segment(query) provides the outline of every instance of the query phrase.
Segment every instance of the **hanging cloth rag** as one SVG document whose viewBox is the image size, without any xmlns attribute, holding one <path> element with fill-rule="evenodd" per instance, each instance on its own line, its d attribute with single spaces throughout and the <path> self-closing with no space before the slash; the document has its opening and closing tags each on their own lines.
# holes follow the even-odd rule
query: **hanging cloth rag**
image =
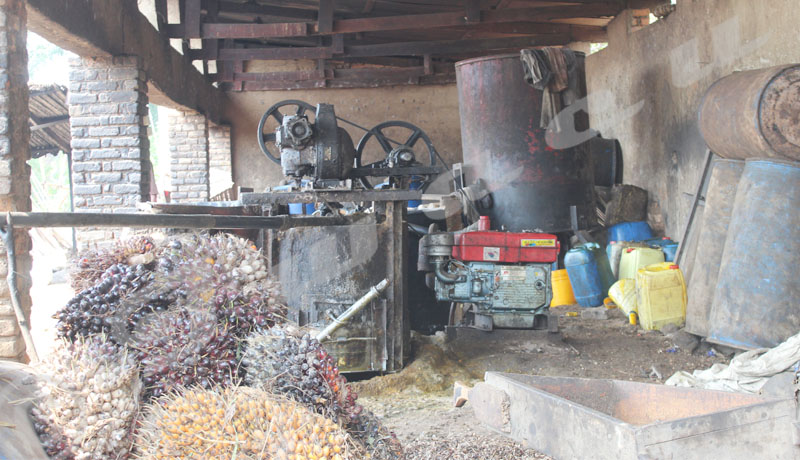
<svg viewBox="0 0 800 460">
<path fill-rule="evenodd" d="M 523 64 L 524 76 L 525 81 L 533 86 L 537 90 L 544 90 L 550 82 L 553 76 L 549 68 L 547 56 L 541 50 L 535 49 L 525 49 L 521 51 L 521 59 Z"/>
<path fill-rule="evenodd" d="M 521 49 L 521 58 L 525 75 L 525 80 L 536 89 L 542 91 L 542 106 L 540 118 L 540 127 L 547 129 L 553 121 L 554 131 L 559 132 L 561 128 L 557 115 L 565 107 L 577 100 L 579 77 L 577 60 L 573 51 L 565 48 Z"/>
</svg>

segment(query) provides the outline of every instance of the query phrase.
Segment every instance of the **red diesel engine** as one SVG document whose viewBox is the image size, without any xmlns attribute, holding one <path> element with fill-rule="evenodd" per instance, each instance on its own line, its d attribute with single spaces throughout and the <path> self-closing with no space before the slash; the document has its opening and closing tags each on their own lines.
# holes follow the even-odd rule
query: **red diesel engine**
<svg viewBox="0 0 800 460">
<path fill-rule="evenodd" d="M 552 296 L 550 276 L 559 254 L 559 243 L 556 235 L 539 233 L 516 233 L 489 231 L 488 217 L 481 217 L 479 230 L 451 233 L 431 233 L 421 240 L 420 245 L 424 245 L 420 252 L 425 255 L 425 264 L 433 273 L 433 286 L 438 300 L 454 302 L 455 312 L 451 321 L 486 330 L 498 328 L 554 329 L 556 321 L 549 321 L 549 306 Z"/>
</svg>

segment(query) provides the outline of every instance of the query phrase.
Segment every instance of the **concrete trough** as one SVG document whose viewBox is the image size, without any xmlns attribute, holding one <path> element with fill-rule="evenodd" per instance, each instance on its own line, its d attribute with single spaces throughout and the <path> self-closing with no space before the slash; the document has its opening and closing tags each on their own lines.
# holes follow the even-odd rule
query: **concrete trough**
<svg viewBox="0 0 800 460">
<path fill-rule="evenodd" d="M 796 406 L 794 399 L 767 399 L 752 395 L 603 379 L 585 379 L 565 377 L 547 377 L 491 372 L 487 372 L 483 383 L 477 384 L 468 395 L 478 420 L 522 444 L 560 460 L 572 459 L 619 460 L 680 459 L 800 459 L 795 420 Z"/>
</svg>

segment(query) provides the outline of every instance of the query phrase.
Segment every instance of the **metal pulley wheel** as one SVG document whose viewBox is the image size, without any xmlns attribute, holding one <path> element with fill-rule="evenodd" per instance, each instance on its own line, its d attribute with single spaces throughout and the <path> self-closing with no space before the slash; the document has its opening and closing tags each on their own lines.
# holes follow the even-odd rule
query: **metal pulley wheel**
<svg viewBox="0 0 800 460">
<path fill-rule="evenodd" d="M 309 121 L 313 123 L 313 116 L 316 110 L 314 106 L 306 102 L 298 100 L 284 100 L 273 105 L 264 113 L 259 122 L 257 132 L 258 144 L 262 152 L 271 160 L 277 164 L 281 165 L 280 154 L 275 145 L 276 135 L 277 128 L 282 124 L 284 116 L 289 115 L 304 116 L 307 112 L 311 112 L 311 119 Z M 272 119 L 278 124 L 269 123 Z M 266 133 L 265 128 L 268 130 Z"/>
<path fill-rule="evenodd" d="M 438 155 L 431 140 L 422 129 L 410 123 L 402 121 L 388 121 L 379 124 L 370 129 L 360 140 L 356 148 L 355 168 L 389 168 L 401 166 L 435 166 Z M 368 144 L 374 138 L 378 147 L 382 153 L 380 161 L 364 165 L 363 156 Z M 365 176 L 358 179 L 367 190 L 374 187 Z M 406 140 L 401 143 L 384 134 L 384 130 L 389 130 L 393 137 Z M 431 176 L 425 176 L 423 190 L 431 180 Z M 415 152 L 415 147 L 421 139 L 424 145 Z M 398 136 L 398 132 L 406 131 L 410 133 Z"/>
</svg>

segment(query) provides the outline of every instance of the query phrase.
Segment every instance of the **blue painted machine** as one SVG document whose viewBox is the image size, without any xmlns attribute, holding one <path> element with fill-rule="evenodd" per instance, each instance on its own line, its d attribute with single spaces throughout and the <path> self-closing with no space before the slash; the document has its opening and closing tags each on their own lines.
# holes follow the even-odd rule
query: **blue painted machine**
<svg viewBox="0 0 800 460">
<path fill-rule="evenodd" d="M 489 231 L 488 218 L 482 216 L 480 230 L 457 233 L 430 233 L 420 241 L 420 268 L 431 272 L 428 277 L 428 284 L 436 293 L 437 300 L 452 302 L 450 324 L 488 330 L 495 328 L 550 329 L 558 326 L 548 316 L 549 306 L 552 297 L 551 270 L 558 257 L 559 243 L 555 235 L 538 233 L 516 233 Z"/>
</svg>

